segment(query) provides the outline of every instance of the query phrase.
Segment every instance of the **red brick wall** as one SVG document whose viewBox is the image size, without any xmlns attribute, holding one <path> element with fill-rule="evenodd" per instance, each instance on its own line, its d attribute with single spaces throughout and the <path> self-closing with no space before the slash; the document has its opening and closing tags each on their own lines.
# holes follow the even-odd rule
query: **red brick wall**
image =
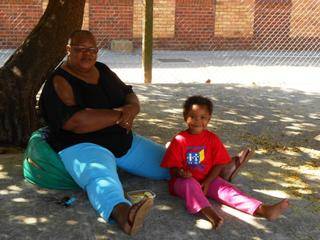
<svg viewBox="0 0 320 240">
<path fill-rule="evenodd" d="M 19 46 L 30 32 L 37 22 L 42 14 L 42 2 L 38 0 L 4 0 L 0 0 L 0 48 L 15 48 Z"/>
<path fill-rule="evenodd" d="M 201 1 L 197 0 L 177 0 L 176 3 L 175 30 L 175 39 L 171 41 L 171 47 L 176 49 L 201 50 L 206 50 L 212 48 L 214 32 L 214 24 L 215 20 L 214 15 L 215 12 L 213 2 L 215 1 L 209 0 L 205 0 Z M 161 41 L 159 41 L 159 48 L 161 45 Z M 157 40 L 155 43 L 157 44 Z"/>
<path fill-rule="evenodd" d="M 157 49 L 165 49 L 188 50 L 207 50 L 212 49 L 213 45 L 214 27 L 214 5 L 212 0 L 176 0 L 175 21 L 175 33 L 173 38 L 155 38 L 153 46 Z M 135 39 L 135 46 L 140 46 L 141 42 L 141 39 Z"/>
<path fill-rule="evenodd" d="M 263 49 L 320 50 L 320 32 L 317 27 L 320 17 L 320 5 L 317 1 L 305 0 L 196 0 L 154 0 L 155 17 L 158 28 L 154 40 L 154 49 L 192 50 L 219 50 L 226 49 L 230 50 Z M 132 40 L 136 48 L 141 48 L 141 38 L 136 30 L 133 38 L 134 14 L 134 3 L 137 4 L 136 0 L 86 0 L 89 7 L 89 29 L 96 35 L 99 47 L 109 48 L 111 40 L 118 39 Z M 14 48 L 18 47 L 38 21 L 42 14 L 42 0 L 0 0 L 0 48 Z M 169 19 L 159 18 L 160 10 L 171 14 Z M 304 21 L 300 21 L 300 16 L 304 16 Z M 136 19 L 135 26 L 140 23 Z M 165 24 L 171 24 L 167 29 Z"/>
<path fill-rule="evenodd" d="M 99 47 L 110 47 L 110 41 L 114 39 L 127 39 L 132 40 L 133 12 L 133 0 L 90 0 L 89 5 L 89 28 L 93 33 L 96 36 Z"/>
<path fill-rule="evenodd" d="M 262 0 L 257 0 L 255 5 L 254 28 L 254 43 L 256 48 L 262 48 L 260 47 L 269 48 L 276 49 L 276 48 L 280 49 L 288 45 L 290 30 L 291 1 L 292 0 L 268 0 L 270 1 Z"/>
</svg>

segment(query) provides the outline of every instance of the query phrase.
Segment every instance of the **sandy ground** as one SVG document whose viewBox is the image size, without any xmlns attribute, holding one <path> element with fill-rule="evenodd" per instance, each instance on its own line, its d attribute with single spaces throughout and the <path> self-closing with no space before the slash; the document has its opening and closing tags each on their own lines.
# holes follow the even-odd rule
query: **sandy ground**
<svg viewBox="0 0 320 240">
<path fill-rule="evenodd" d="M 141 67 L 141 55 L 138 51 L 131 54 L 117 53 L 101 50 L 99 60 L 106 63 L 126 82 L 132 84 L 142 103 L 142 110 L 135 122 L 134 130 L 164 145 L 177 132 L 184 128 L 181 112 L 181 105 L 187 96 L 198 94 L 210 97 L 214 102 L 214 115 L 209 127 L 220 136 L 232 155 L 248 144 L 257 148 L 256 154 L 235 180 L 235 184 L 249 194 L 267 203 L 274 203 L 283 198 L 290 198 L 291 208 L 280 218 L 274 222 L 250 216 L 212 202 L 225 219 L 225 224 L 217 231 L 213 231 L 210 224 L 199 216 L 193 216 L 186 213 L 182 201 L 169 195 L 165 181 L 152 181 L 130 175 L 120 170 L 120 175 L 125 190 L 152 189 L 157 195 L 154 206 L 142 230 L 133 239 L 222 239 L 231 240 L 235 239 L 320 240 L 320 129 L 320 86 L 319 81 L 320 69 L 317 55 L 311 58 L 307 53 L 277 55 L 277 59 L 272 53 L 240 52 L 190 52 L 154 51 L 153 85 L 144 85 Z M 21 174 L 22 153 L 0 154 L 0 239 L 124 239 L 131 239 L 119 230 L 116 225 L 109 225 L 99 218 L 90 205 L 85 194 L 78 191 L 57 191 L 42 189 L 25 182 Z M 57 205 L 56 201 L 67 195 L 77 197 L 75 205 L 68 208 Z M 11 50 L 0 53 L 0 66 L 10 54 Z M 205 84 L 209 79 L 211 84 Z"/>
<path fill-rule="evenodd" d="M 235 153 L 246 145 L 254 145 L 257 149 L 257 153 L 235 180 L 235 184 L 249 194 L 267 203 L 274 203 L 283 198 L 290 198 L 291 208 L 275 222 L 270 222 L 244 214 L 213 202 L 225 219 L 225 224 L 217 231 L 212 230 L 210 224 L 199 216 L 189 215 L 185 210 L 182 201 L 168 194 L 166 181 L 152 181 L 130 175 L 119 171 L 125 191 L 149 188 L 157 194 L 154 206 L 141 232 L 131 238 L 122 233 L 117 226 L 104 223 L 92 209 L 86 197 L 82 192 L 58 191 L 41 189 L 23 181 L 21 173 L 22 154 L 0 154 L 0 239 L 113 239 L 226 239 L 231 240 L 235 239 L 252 240 L 266 239 L 283 240 L 287 239 L 320 240 L 320 162 L 320 93 L 296 90 L 283 87 L 260 86 L 256 84 L 215 83 L 211 84 L 179 84 L 158 84 L 152 85 L 134 84 L 134 89 L 138 94 L 142 104 L 142 110 L 135 123 L 134 130 L 139 133 L 163 144 L 170 140 L 175 133 L 184 128 L 181 113 L 181 105 L 188 95 L 200 94 L 211 97 L 214 102 L 214 115 L 209 127 L 222 138 L 231 153 Z M 66 208 L 54 203 L 66 195 L 75 195 L 77 200 L 74 206 Z"/>
</svg>

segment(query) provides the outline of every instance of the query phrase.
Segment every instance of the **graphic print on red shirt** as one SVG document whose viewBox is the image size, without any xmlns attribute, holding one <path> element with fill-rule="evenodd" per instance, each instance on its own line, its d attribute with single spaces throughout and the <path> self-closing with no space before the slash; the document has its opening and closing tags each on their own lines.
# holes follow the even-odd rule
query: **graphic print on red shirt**
<svg viewBox="0 0 320 240">
<path fill-rule="evenodd" d="M 228 163 L 230 161 L 230 157 L 226 149 L 220 139 L 212 132 L 206 130 L 199 134 L 191 134 L 186 131 L 182 131 L 173 138 L 166 152 L 162 162 L 160 166 L 167 168 L 181 168 L 185 170 L 189 170 L 194 178 L 200 182 L 205 178 L 212 168 L 215 165 Z"/>
<path fill-rule="evenodd" d="M 205 146 L 187 146 L 186 156 L 185 157 L 187 164 L 189 167 L 190 168 L 197 168 L 200 170 L 204 170 L 204 166 L 200 163 L 205 160 Z"/>
</svg>

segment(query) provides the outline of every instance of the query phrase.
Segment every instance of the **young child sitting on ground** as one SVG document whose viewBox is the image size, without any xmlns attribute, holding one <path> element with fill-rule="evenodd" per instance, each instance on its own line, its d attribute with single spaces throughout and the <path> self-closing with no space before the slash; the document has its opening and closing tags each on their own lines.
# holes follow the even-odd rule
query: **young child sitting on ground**
<svg viewBox="0 0 320 240">
<path fill-rule="evenodd" d="M 191 96 L 185 102 L 183 108 L 183 116 L 188 128 L 175 136 L 171 142 L 162 161 L 161 166 L 165 168 L 170 168 L 171 176 L 169 183 L 169 192 L 185 200 L 187 211 L 192 214 L 200 212 L 213 224 L 214 228 L 219 228 L 223 223 L 223 218 L 215 212 L 207 197 L 211 198 L 223 204 L 252 215 L 263 217 L 269 220 L 275 220 L 289 207 L 289 201 L 285 199 L 273 205 L 267 205 L 256 199 L 247 195 L 242 192 L 229 182 L 219 176 L 225 167 L 231 160 L 227 151 L 220 139 L 212 132 L 206 129 L 211 117 L 213 105 L 210 99 L 200 96 Z"/>
</svg>

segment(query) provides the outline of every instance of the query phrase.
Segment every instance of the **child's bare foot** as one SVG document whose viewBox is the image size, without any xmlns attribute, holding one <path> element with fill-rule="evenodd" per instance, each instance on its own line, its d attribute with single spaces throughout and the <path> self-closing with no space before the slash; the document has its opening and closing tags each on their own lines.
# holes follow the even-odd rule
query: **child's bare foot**
<svg viewBox="0 0 320 240">
<path fill-rule="evenodd" d="M 202 209 L 201 210 L 200 212 L 213 224 L 214 228 L 215 229 L 216 229 L 220 228 L 224 221 L 222 217 L 218 215 L 212 207 L 206 207 Z"/>
<path fill-rule="evenodd" d="M 276 220 L 289 206 L 289 202 L 288 199 L 285 199 L 273 205 L 266 205 L 262 204 L 258 209 L 257 208 L 256 215 L 263 217 L 264 217 L 270 221 Z"/>
</svg>

